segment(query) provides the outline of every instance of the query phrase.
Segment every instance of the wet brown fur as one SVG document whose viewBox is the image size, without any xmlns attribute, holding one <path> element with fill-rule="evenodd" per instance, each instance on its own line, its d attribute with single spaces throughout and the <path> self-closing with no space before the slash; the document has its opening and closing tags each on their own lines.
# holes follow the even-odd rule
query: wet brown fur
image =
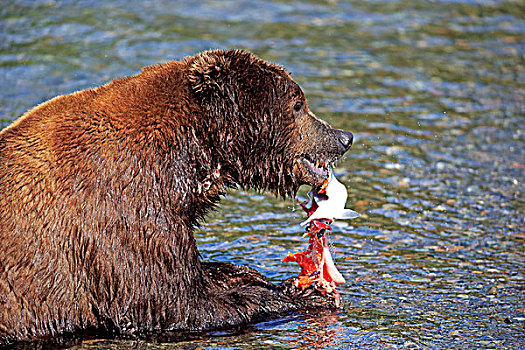
<svg viewBox="0 0 525 350">
<path fill-rule="evenodd" d="M 200 262 L 193 234 L 194 227 L 217 202 L 228 187 L 239 187 L 272 191 L 283 196 L 294 194 L 302 183 L 316 184 L 298 162 L 300 156 L 308 155 L 312 160 L 334 160 L 342 154 L 333 141 L 333 129 L 313 116 L 306 104 L 298 112 L 294 108 L 297 101 L 304 101 L 304 94 L 284 69 L 261 60 L 248 52 L 234 51 L 209 51 L 184 60 L 147 67 L 138 75 L 116 80 L 104 86 L 55 98 L 31 110 L 0 133 L 0 344 L 86 330 L 103 330 L 127 334 L 167 330 L 197 330 L 221 328 L 252 321 L 271 315 L 309 307 L 333 307 L 333 299 L 312 290 L 298 291 L 288 282 L 276 287 L 255 270 L 236 265 Z"/>
</svg>

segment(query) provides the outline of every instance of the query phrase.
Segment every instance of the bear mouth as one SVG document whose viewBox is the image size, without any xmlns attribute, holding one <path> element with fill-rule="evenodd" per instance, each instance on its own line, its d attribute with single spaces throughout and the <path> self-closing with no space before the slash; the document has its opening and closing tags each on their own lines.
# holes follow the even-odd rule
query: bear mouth
<svg viewBox="0 0 525 350">
<path fill-rule="evenodd" d="M 323 182 L 329 178 L 329 172 L 328 167 L 329 161 L 313 160 L 304 154 L 299 160 L 299 164 L 301 165 L 306 182 L 313 187 L 321 186 Z"/>
<path fill-rule="evenodd" d="M 315 163 L 307 158 L 304 157 L 300 160 L 302 160 L 303 164 L 310 174 L 311 175 L 325 179 L 328 178 L 329 174 L 328 168 L 326 164 L 326 162 L 316 161 Z"/>
</svg>

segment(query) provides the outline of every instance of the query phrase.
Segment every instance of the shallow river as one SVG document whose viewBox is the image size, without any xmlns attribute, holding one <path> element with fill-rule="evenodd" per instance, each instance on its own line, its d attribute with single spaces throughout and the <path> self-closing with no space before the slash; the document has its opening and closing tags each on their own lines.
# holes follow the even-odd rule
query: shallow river
<svg viewBox="0 0 525 350">
<path fill-rule="evenodd" d="M 334 258 L 347 283 L 340 287 L 344 309 L 334 314 L 298 314 L 254 325 L 239 332 L 210 334 L 198 339 L 162 344 L 130 340 L 93 340 L 78 344 L 77 349 L 137 348 L 224 349 L 298 348 L 357 349 L 525 349 L 525 20 L 525 7 L 523 1 L 473 0 L 427 1 L 238 1 L 103 1 L 0 1 L 0 127 L 4 127 L 29 108 L 57 95 L 102 84 L 114 78 L 136 73 L 142 66 L 184 57 L 210 48 L 244 48 L 287 68 L 304 89 L 314 112 L 336 127 L 354 132 L 356 143 L 334 171 L 349 190 L 348 206 L 363 214 L 360 218 L 336 225 L 330 237 Z M 276 282 L 299 273 L 298 265 L 280 263 L 287 252 L 303 250 L 308 243 L 301 238 L 303 214 L 293 203 L 262 194 L 231 191 L 197 235 L 204 261 L 229 261 L 254 267 Z"/>
</svg>

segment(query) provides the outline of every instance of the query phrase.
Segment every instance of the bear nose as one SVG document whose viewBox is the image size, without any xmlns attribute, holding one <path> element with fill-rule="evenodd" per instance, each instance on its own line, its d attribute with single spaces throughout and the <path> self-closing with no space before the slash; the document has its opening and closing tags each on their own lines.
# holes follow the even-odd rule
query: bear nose
<svg viewBox="0 0 525 350">
<path fill-rule="evenodd" d="M 353 134 L 350 132 L 342 130 L 338 130 L 339 132 L 339 137 L 338 135 L 339 141 L 343 147 L 345 152 L 350 148 L 353 142 Z"/>
</svg>

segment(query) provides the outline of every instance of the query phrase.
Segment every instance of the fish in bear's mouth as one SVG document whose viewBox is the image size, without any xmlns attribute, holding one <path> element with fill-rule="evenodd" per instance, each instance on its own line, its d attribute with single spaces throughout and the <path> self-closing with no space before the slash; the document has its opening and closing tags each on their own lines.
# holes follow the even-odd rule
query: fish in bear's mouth
<svg viewBox="0 0 525 350">
<path fill-rule="evenodd" d="M 339 293 L 336 288 L 338 284 L 345 284 L 345 279 L 336 267 L 329 248 L 327 236 L 327 232 L 332 230 L 331 223 L 337 219 L 352 219 L 360 216 L 357 212 L 344 208 L 347 197 L 346 187 L 338 181 L 329 167 L 324 163 L 319 166 L 312 163 L 315 172 L 322 176 L 326 175 L 326 179 L 319 189 L 312 188 L 311 199 L 299 204 L 308 215 L 308 219 L 300 225 L 306 225 L 306 231 L 302 238 L 309 237 L 309 245 L 306 251 L 292 254 L 288 253 L 283 262 L 295 261 L 300 265 L 301 271 L 295 282 L 296 287 L 303 289 L 307 288 L 313 284 L 322 293 L 334 293 L 336 306 L 339 306 Z"/>
</svg>

